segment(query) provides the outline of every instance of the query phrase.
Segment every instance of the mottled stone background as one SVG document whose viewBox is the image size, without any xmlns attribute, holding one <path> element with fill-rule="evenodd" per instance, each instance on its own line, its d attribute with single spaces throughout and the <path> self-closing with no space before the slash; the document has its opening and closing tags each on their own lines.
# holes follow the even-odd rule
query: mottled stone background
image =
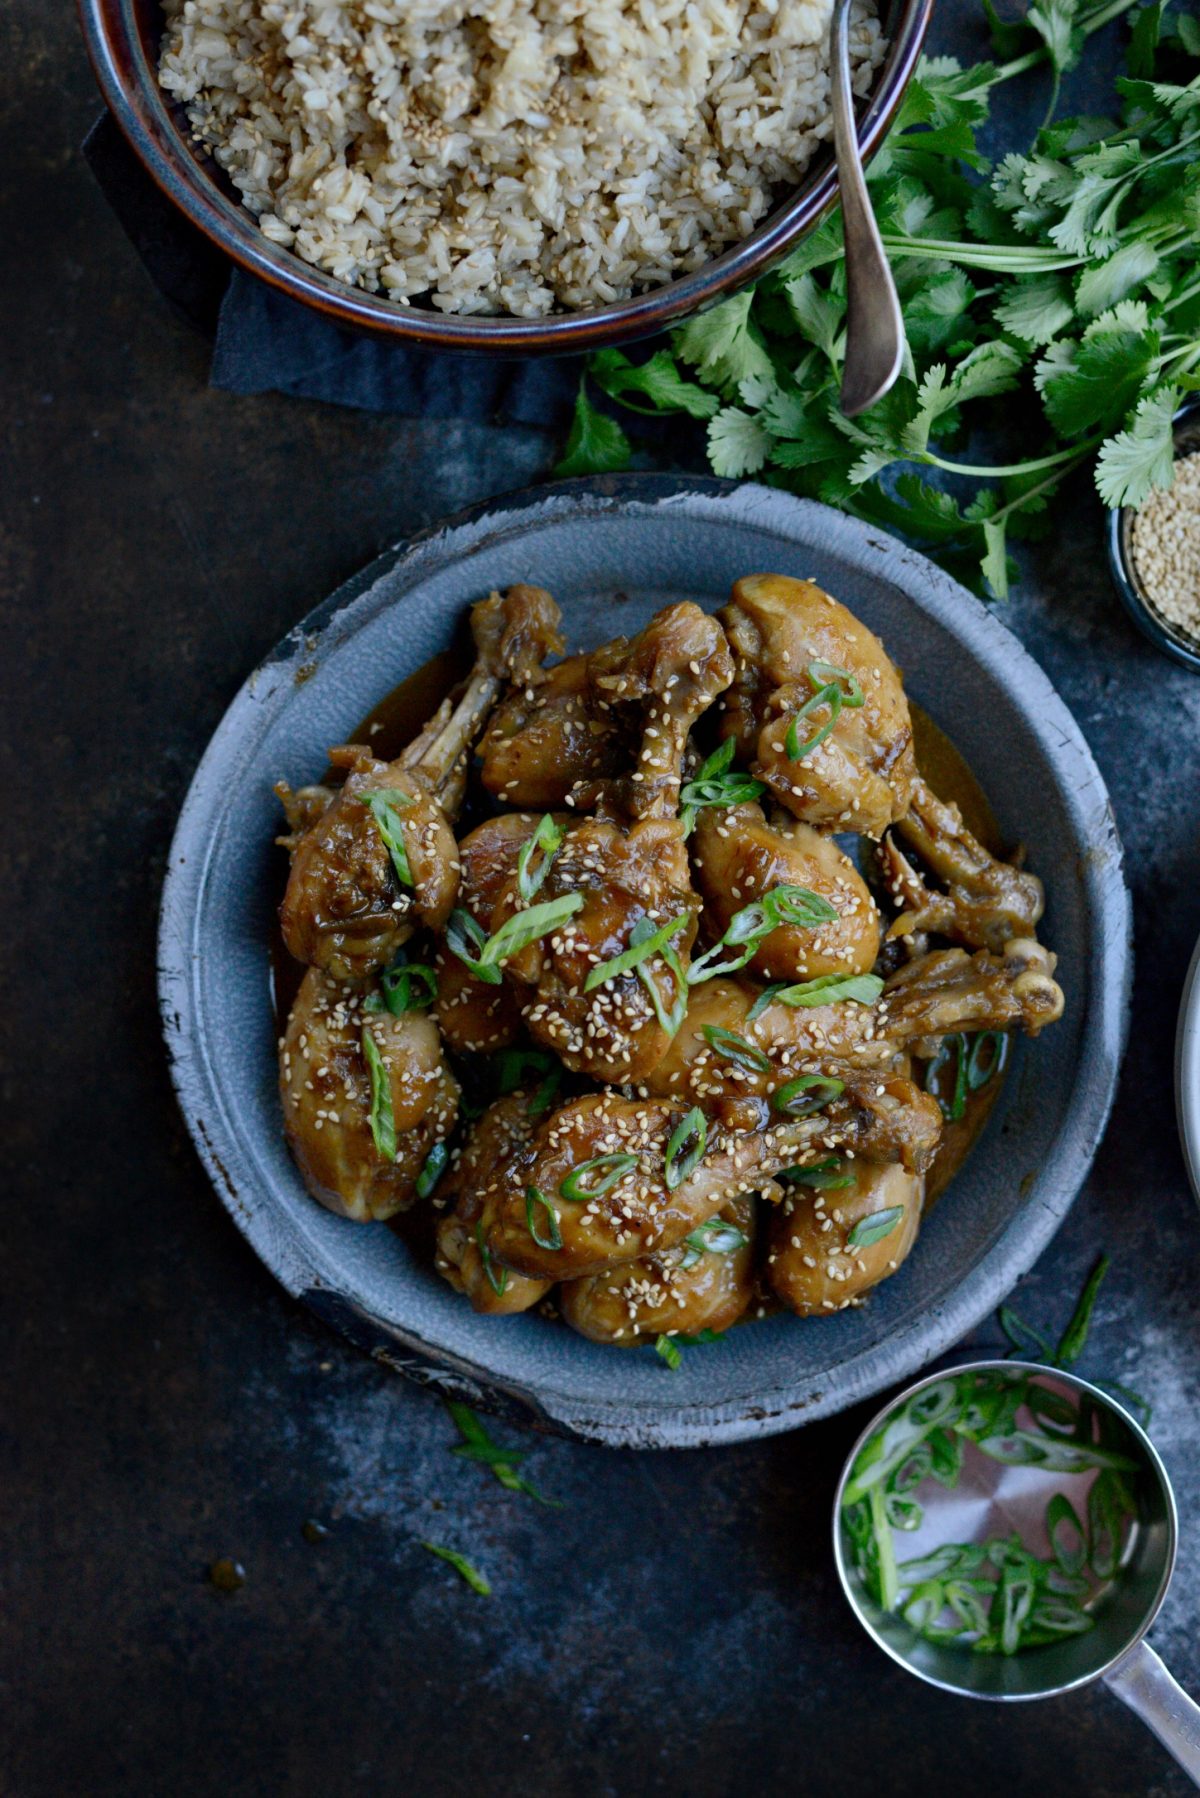
<svg viewBox="0 0 1200 1798">
<path fill-rule="evenodd" d="M 449 511 L 547 472 L 555 446 L 534 431 L 430 426 L 273 397 L 234 398 L 205 389 L 206 347 L 158 298 L 82 165 L 76 148 L 98 104 L 68 0 L 9 0 L 0 16 L 0 200 L 4 215 L 0 531 L 5 901 L 0 1056 L 5 1099 L 0 1424 L 0 1792 L 18 1798 L 87 1794 L 459 1794 L 473 1787 L 555 1795 L 732 1794 L 748 1790 L 936 1797 L 1051 1791 L 1119 1798 L 1190 1790 L 1149 1736 L 1101 1691 L 1014 1712 L 953 1702 L 911 1683 L 868 1643 L 840 1601 L 826 1525 L 835 1473 L 861 1415 L 755 1445 L 671 1457 L 533 1441 L 529 1473 L 568 1508 L 539 1510 L 448 1453 L 454 1433 L 439 1403 L 362 1359 L 283 1298 L 211 1194 L 177 1117 L 158 1038 L 154 994 L 154 919 L 166 844 L 194 764 L 243 675 L 294 620 L 382 546 Z M 1030 1318 L 1058 1324 L 1101 1245 L 1114 1257 L 1084 1369 L 1133 1383 L 1154 1401 L 1154 1432 L 1178 1483 L 1185 1521 L 1182 1569 L 1155 1638 L 1180 1675 L 1200 1691 L 1197 1282 L 1200 1230 L 1175 1139 L 1171 1052 L 1180 980 L 1200 924 L 1197 776 L 1200 679 L 1159 659 L 1128 627 L 1107 584 L 1097 504 L 1081 483 L 1005 615 L 1074 708 L 1112 789 L 1136 901 L 1138 962 L 1131 1047 L 1113 1123 L 1078 1205 L 1016 1300 Z M 496 1596 L 481 1600 L 416 1545 L 427 1535 L 464 1547 L 491 1576 Z M 933 42 L 977 54 L 973 5 L 943 3 Z M 206 1564 L 223 1554 L 245 1563 L 245 1588 L 224 1596 L 205 1583 Z M 1109 56 L 1093 46 L 1082 81 L 1100 96 Z M 301 1536 L 308 1517 L 331 1526 L 319 1545 Z"/>
</svg>

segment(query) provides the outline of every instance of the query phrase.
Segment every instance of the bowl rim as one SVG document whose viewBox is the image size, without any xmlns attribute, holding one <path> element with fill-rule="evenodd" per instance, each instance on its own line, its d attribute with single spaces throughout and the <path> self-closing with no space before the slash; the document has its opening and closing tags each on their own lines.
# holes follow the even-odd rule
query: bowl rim
<svg viewBox="0 0 1200 1798">
<path fill-rule="evenodd" d="M 1121 603 L 1138 630 L 1162 653 L 1193 671 L 1200 672 L 1200 644 L 1193 645 L 1154 610 L 1137 574 L 1131 544 L 1132 523 L 1136 508 L 1124 506 L 1110 509 L 1107 521 L 1107 545 L 1111 577 Z M 1200 449 L 1200 398 L 1184 403 L 1173 416 L 1172 427 L 1175 458 L 1185 442 L 1192 440 L 1192 450 Z"/>
<path fill-rule="evenodd" d="M 418 1381 L 491 1410 L 570 1435 L 618 1446 L 685 1447 L 741 1440 L 788 1429 L 862 1401 L 943 1354 L 981 1321 L 1037 1259 L 1072 1205 L 1108 1121 L 1127 1035 L 1132 968 L 1131 905 L 1111 803 L 1082 731 L 1040 667 L 992 612 L 928 559 L 872 526 L 776 489 L 706 477 L 640 474 L 568 480 L 489 499 L 414 534 L 376 559 L 298 623 L 243 683 L 209 741 L 180 812 L 163 887 L 158 959 L 160 1008 L 173 1081 L 192 1139 L 223 1205 L 279 1283 L 372 1355 Z M 795 543 L 801 534 L 836 533 L 839 551 L 865 575 L 896 584 L 996 680 L 1022 695 L 1022 708 L 1053 769 L 1082 850 L 1077 865 L 1089 921 L 1087 997 L 1076 1076 L 1035 1203 L 1018 1207 L 965 1275 L 927 1311 L 907 1320 L 844 1365 L 839 1380 L 778 1380 L 761 1390 L 715 1400 L 689 1393 L 666 1406 L 585 1398 L 556 1384 L 553 1367 L 528 1384 L 365 1310 L 329 1279 L 314 1248 L 279 1231 L 275 1210 L 253 1191 L 239 1130 L 230 1120 L 202 1030 L 195 972 L 199 956 L 195 933 L 231 766 L 248 767 L 258 741 L 323 631 L 335 647 L 377 611 L 399 602 L 377 598 L 381 578 L 405 574 L 412 586 L 446 563 L 473 560 L 491 543 L 519 535 L 528 522 L 586 521 L 630 511 L 652 517 L 661 510 L 761 530 Z"/>
<path fill-rule="evenodd" d="M 626 300 L 587 310 L 534 319 L 451 314 L 409 306 L 347 285 L 264 238 L 249 210 L 223 192 L 203 162 L 191 152 L 147 56 L 137 22 L 135 0 L 77 0 L 78 13 L 95 80 L 123 135 L 156 185 L 203 234 L 245 271 L 339 324 L 399 342 L 475 354 L 514 355 L 579 353 L 647 337 L 711 305 L 774 267 L 835 204 L 838 188 L 832 153 L 819 159 L 816 169 L 745 239 L 681 278 Z M 920 57 L 934 0 L 893 0 L 897 22 L 880 75 L 858 122 L 863 163 L 873 158 L 894 119 Z"/>
</svg>

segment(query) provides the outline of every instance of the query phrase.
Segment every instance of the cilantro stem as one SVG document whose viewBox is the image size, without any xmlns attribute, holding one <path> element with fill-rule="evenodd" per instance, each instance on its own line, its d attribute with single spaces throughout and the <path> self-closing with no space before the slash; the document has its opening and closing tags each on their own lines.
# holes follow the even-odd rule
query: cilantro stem
<svg viewBox="0 0 1200 1798">
<path fill-rule="evenodd" d="M 961 266 L 1011 273 L 1052 272 L 1080 267 L 1088 258 L 1033 246 L 972 244 L 954 240 L 918 238 L 884 233 L 882 242 L 890 254 L 953 261 Z"/>
<path fill-rule="evenodd" d="M 1076 445 L 1043 457 L 1007 465 L 970 465 L 943 458 L 931 451 L 924 451 L 919 459 L 946 472 L 966 476 L 998 478 L 1031 474 L 1062 465 L 1099 446 L 1103 439 L 1103 434 L 1097 434 L 1080 445 Z"/>
</svg>

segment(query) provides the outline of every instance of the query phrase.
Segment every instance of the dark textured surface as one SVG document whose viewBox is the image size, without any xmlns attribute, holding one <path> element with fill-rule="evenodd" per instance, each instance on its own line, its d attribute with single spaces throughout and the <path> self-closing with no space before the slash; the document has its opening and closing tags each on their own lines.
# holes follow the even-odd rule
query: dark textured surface
<svg viewBox="0 0 1200 1798">
<path fill-rule="evenodd" d="M 0 1017 L 5 1123 L 0 1533 L 1 1791 L 25 1798 L 64 1794 L 460 1793 L 471 1783 L 587 1795 L 802 1789 L 827 1794 L 1007 1794 L 1053 1788 L 1112 1798 L 1190 1791 L 1150 1737 L 1102 1692 L 1008 1714 L 923 1692 L 867 1644 L 841 1603 L 830 1564 L 826 1515 L 840 1457 L 861 1418 L 722 1452 L 648 1457 L 538 1444 L 528 1470 L 567 1510 L 538 1510 L 447 1453 L 453 1433 L 438 1403 L 360 1358 L 283 1299 L 213 1199 L 181 1131 L 163 1067 L 153 1000 L 154 905 L 169 832 L 195 760 L 243 674 L 301 613 L 383 544 L 457 506 L 545 471 L 552 446 L 539 434 L 403 424 L 286 400 L 206 392 L 203 347 L 154 295 L 76 156 L 95 102 L 64 0 L 11 0 L 1 17 L 0 188 L 6 231 L 2 512 L 5 1000 Z M 1183 1678 L 1200 1689 L 1196 1639 L 1200 1352 L 1196 1344 L 1197 1220 L 1175 1142 L 1170 1052 L 1179 982 L 1200 921 L 1196 791 L 1200 680 L 1160 659 L 1129 628 L 1107 585 L 1095 503 L 1080 489 L 1009 614 L 1084 726 L 1114 795 L 1136 897 L 1139 953 L 1133 1039 L 1116 1116 L 1084 1195 L 1016 1302 L 1032 1318 L 1058 1321 L 1100 1245 L 1115 1256 L 1084 1370 L 1129 1380 L 1155 1401 L 1154 1433 L 1181 1488 L 1184 1566 L 1154 1639 Z M 478 1599 L 416 1544 L 422 1536 L 464 1547 L 492 1577 L 495 1597 Z M 245 1588 L 225 1596 L 205 1584 L 204 1566 L 221 1554 L 245 1564 Z M 319 1545 L 300 1534 L 309 1516 L 333 1526 Z"/>
</svg>

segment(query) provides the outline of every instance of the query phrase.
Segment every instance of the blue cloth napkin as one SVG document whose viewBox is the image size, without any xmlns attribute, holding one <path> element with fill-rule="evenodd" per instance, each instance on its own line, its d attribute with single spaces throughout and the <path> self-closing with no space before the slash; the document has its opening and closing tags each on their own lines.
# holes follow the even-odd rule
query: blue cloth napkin
<svg viewBox="0 0 1200 1798">
<path fill-rule="evenodd" d="M 344 330 L 232 265 L 158 190 L 108 114 L 101 116 L 83 144 L 84 157 L 107 200 L 159 290 L 194 326 L 215 338 L 209 378 L 213 387 L 241 394 L 275 391 L 376 411 L 444 419 L 513 422 L 561 431 L 569 417 L 580 376 L 581 358 L 500 361 L 382 344 L 360 333 Z"/>
</svg>

